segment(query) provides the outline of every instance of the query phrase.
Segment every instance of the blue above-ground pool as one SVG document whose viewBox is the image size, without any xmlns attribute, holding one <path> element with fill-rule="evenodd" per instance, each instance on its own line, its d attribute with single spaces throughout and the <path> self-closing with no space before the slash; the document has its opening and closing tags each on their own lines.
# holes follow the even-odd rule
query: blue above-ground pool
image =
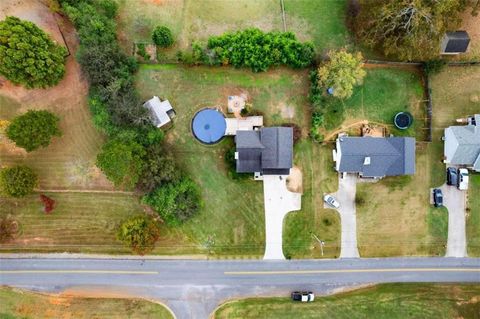
<svg viewBox="0 0 480 319">
<path fill-rule="evenodd" d="M 220 112 L 214 109 L 206 108 L 196 113 L 192 121 L 192 131 L 195 137 L 201 142 L 207 144 L 213 144 L 218 142 L 222 139 L 225 134 L 226 126 L 226 121 L 224 115 Z"/>
</svg>

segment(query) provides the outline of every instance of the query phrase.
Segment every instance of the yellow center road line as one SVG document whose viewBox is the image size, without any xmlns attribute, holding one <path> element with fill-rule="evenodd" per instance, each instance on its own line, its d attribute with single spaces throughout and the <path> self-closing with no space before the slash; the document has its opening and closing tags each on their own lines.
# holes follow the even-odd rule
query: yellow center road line
<svg viewBox="0 0 480 319">
<path fill-rule="evenodd" d="M 120 274 L 143 275 L 155 275 L 159 273 L 155 271 L 134 271 L 112 270 L 0 270 L 0 274 Z"/>
<path fill-rule="evenodd" d="M 342 273 L 378 273 L 401 272 L 480 272 L 480 268 L 386 268 L 384 269 L 343 269 L 321 270 L 303 270 L 281 271 L 234 271 L 224 272 L 225 275 L 290 275 L 317 274 Z"/>
</svg>

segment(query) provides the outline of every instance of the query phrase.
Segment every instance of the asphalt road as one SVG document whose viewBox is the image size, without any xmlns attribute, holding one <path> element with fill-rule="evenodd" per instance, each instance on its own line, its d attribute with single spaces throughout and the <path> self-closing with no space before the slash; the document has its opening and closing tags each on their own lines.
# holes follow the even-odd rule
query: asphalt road
<svg viewBox="0 0 480 319">
<path fill-rule="evenodd" d="M 120 294 L 161 301 L 170 307 L 178 318 L 207 318 L 216 306 L 227 299 L 250 296 L 288 296 L 291 291 L 305 289 L 311 290 L 318 294 L 329 294 L 340 288 L 372 283 L 395 282 L 480 282 L 480 258 L 391 258 L 369 259 L 306 260 L 284 261 L 259 261 L 151 260 L 102 259 L 60 259 L 36 258 L 32 259 L 12 258 L 0 259 L 0 284 L 42 291 L 60 292 L 66 289 L 83 291 L 81 293 L 96 295 L 103 290 L 115 291 Z"/>
</svg>

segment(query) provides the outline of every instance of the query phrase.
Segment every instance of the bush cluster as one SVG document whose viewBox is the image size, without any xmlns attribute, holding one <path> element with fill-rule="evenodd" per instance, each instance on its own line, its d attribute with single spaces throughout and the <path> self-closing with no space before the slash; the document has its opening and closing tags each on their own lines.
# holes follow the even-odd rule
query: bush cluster
<svg viewBox="0 0 480 319">
<path fill-rule="evenodd" d="M 63 10 L 76 26 L 80 39 L 80 48 L 78 54 L 78 60 L 90 83 L 90 93 L 89 104 L 94 124 L 110 138 L 97 157 L 97 165 L 115 185 L 130 188 L 137 186 L 140 191 L 149 193 L 145 197 L 162 217 L 174 215 L 177 221 L 170 224 L 178 224 L 197 211 L 200 200 L 196 186 L 190 179 L 186 178 L 176 165 L 171 155 L 162 148 L 163 132 L 152 125 L 147 110 L 143 108 L 134 85 L 134 74 L 138 67 L 136 61 L 122 53 L 117 41 L 115 19 L 118 4 L 113 0 L 61 0 Z M 158 194 L 170 194 L 176 193 L 174 204 L 178 209 L 158 206 L 155 199 Z M 188 191 L 184 189 L 188 184 Z"/>
<path fill-rule="evenodd" d="M 150 217 L 143 215 L 137 215 L 124 220 L 118 229 L 117 238 L 123 242 L 128 246 L 132 248 L 133 251 L 139 254 L 144 254 L 152 250 L 156 241 L 158 240 L 160 233 L 157 223 Z"/>
<path fill-rule="evenodd" d="M 23 148 L 28 152 L 33 151 L 41 147 L 45 147 L 49 145 L 52 137 L 61 136 L 62 134 L 58 126 L 60 120 L 57 116 L 50 112 L 45 110 L 29 110 L 29 111 L 13 119 L 9 126 L 7 127 L 6 132 L 7 137 L 16 143 L 16 145 Z"/>
<path fill-rule="evenodd" d="M 314 48 L 311 42 L 300 43 L 292 32 L 271 32 L 265 33 L 260 30 L 255 28 L 231 33 L 226 33 L 220 36 L 209 37 L 207 46 L 208 50 L 207 55 L 211 64 L 224 65 L 230 64 L 236 67 L 249 67 L 255 72 L 265 71 L 271 66 L 285 65 L 296 68 L 302 68 L 310 66 L 314 57 Z"/>
<path fill-rule="evenodd" d="M 4 168 L 0 171 L 0 188 L 1 192 L 9 196 L 16 197 L 23 197 L 33 192 L 34 187 L 37 186 L 38 181 L 38 177 L 33 171 L 33 170 L 26 166 L 22 166 L 18 165 L 20 166 L 15 166 Z"/>
<path fill-rule="evenodd" d="M 174 42 L 173 36 L 171 31 L 168 27 L 164 26 L 157 26 L 154 30 L 152 34 L 152 41 L 158 46 L 165 48 L 170 47 Z"/>
<path fill-rule="evenodd" d="M 67 52 L 65 48 L 54 43 L 47 34 L 37 27 L 34 23 L 21 20 L 16 17 L 11 16 L 0 22 L 0 73 L 15 84 L 21 84 L 29 88 L 43 88 L 55 85 L 63 78 L 65 71 L 65 56 Z"/>
</svg>

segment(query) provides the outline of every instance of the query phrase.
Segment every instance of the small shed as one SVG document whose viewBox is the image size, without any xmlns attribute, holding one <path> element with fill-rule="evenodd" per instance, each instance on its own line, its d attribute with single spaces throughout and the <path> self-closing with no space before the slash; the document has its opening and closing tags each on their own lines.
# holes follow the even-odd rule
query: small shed
<svg viewBox="0 0 480 319">
<path fill-rule="evenodd" d="M 159 128 L 165 125 L 170 122 L 174 118 L 176 114 L 173 108 L 168 100 L 163 101 L 162 102 L 158 96 L 154 96 L 154 97 L 146 102 L 142 105 L 150 111 L 150 116 L 154 125 Z"/>
<path fill-rule="evenodd" d="M 441 43 L 441 54 L 446 55 L 454 55 L 466 52 L 470 41 L 470 37 L 466 31 L 456 31 L 454 32 L 447 32 L 444 36 Z"/>
</svg>

